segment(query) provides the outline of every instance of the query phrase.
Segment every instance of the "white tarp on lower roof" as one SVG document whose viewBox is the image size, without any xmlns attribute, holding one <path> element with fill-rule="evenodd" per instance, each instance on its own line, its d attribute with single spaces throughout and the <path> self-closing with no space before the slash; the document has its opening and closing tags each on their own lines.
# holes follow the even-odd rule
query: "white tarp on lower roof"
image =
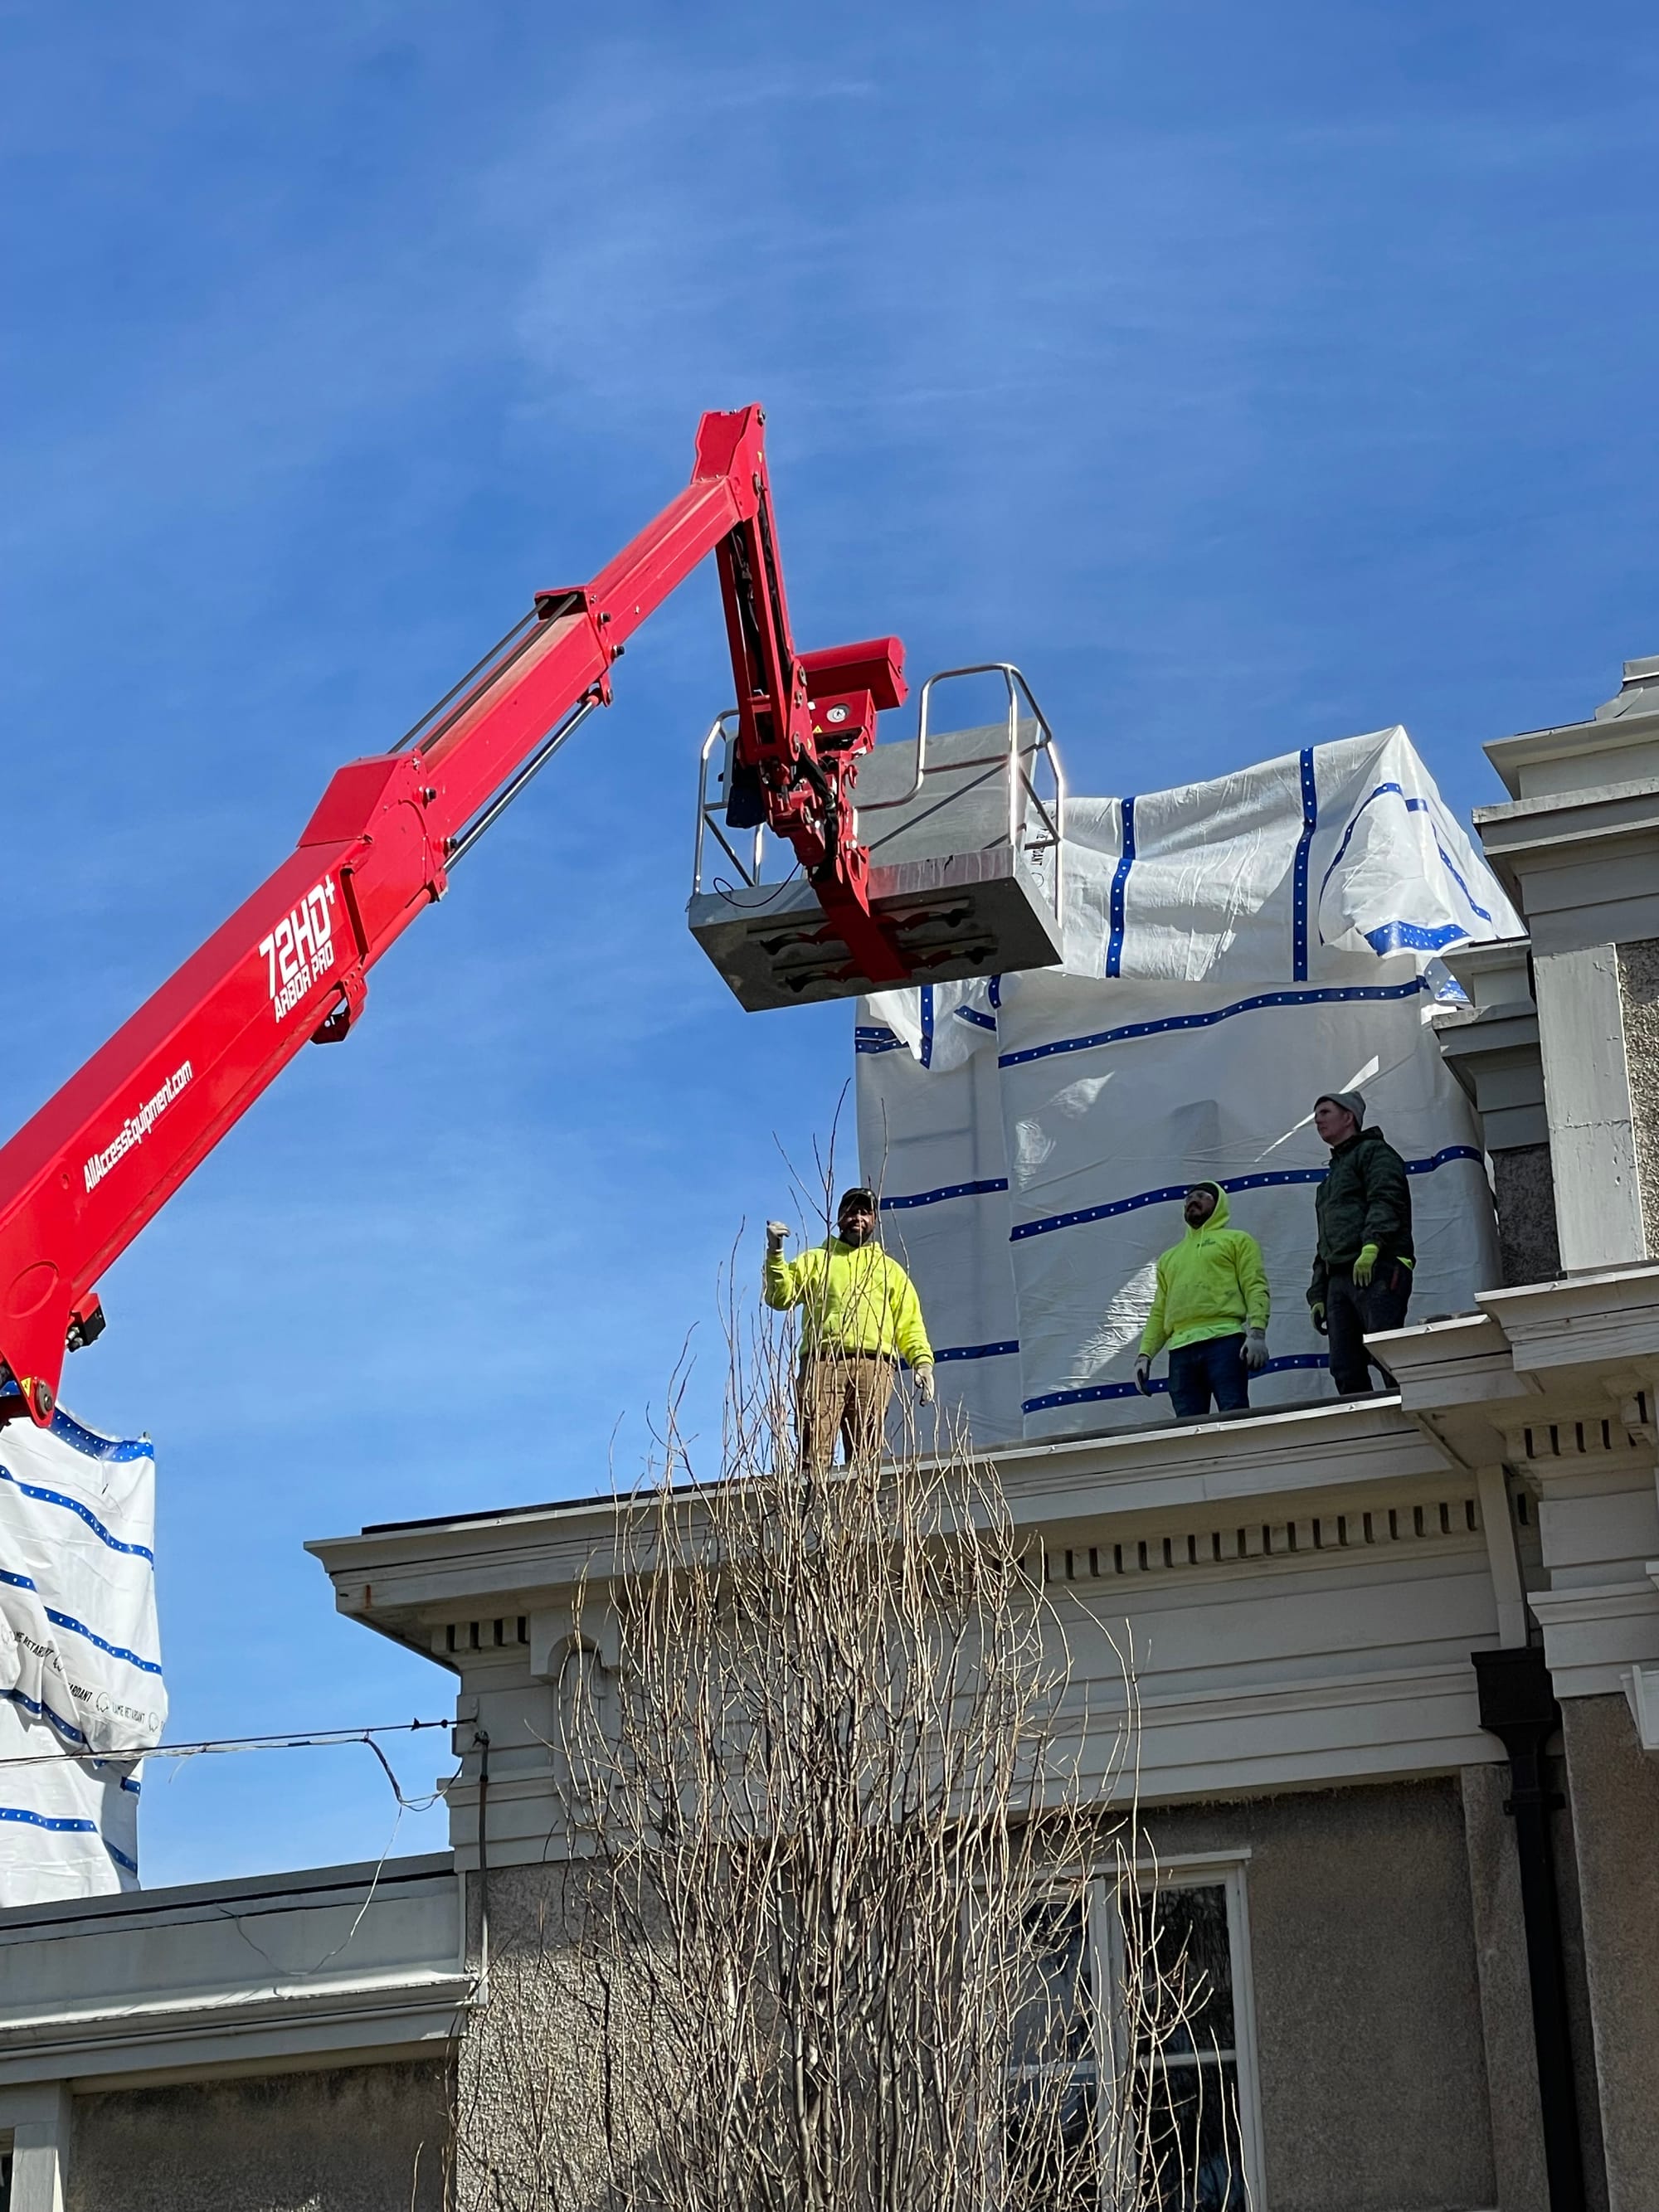
<svg viewBox="0 0 1659 2212">
<path fill-rule="evenodd" d="M 939 1358 L 941 1398 L 962 1407 L 985 1443 L 1145 1421 L 1131 1376 L 1158 1254 L 1182 1235 L 1181 1194 L 1195 1176 L 1220 1180 L 1232 1196 L 1232 1220 L 1261 1241 L 1273 1290 L 1270 1371 L 1252 1385 L 1252 1402 L 1266 1406 L 1318 1392 L 1325 1355 L 1304 1301 L 1313 1246 L 1313 1192 L 1327 1158 L 1310 1118 L 1319 1091 L 1355 1088 L 1411 1170 L 1418 1260 L 1413 1316 L 1463 1310 L 1497 1278 L 1491 1200 L 1474 1121 L 1426 1025 L 1438 994 L 1455 990 L 1437 958 L 1449 945 L 1521 935 L 1523 927 L 1400 728 L 1307 750 L 1208 783 L 1128 799 L 1067 803 L 1065 967 L 983 982 L 885 994 L 861 1003 L 857 1036 L 861 1170 L 882 1192 L 884 1239 L 914 1273 Z"/>
<path fill-rule="evenodd" d="M 88 1430 L 59 1409 L 48 1431 L 20 1419 L 0 1428 L 0 1906 L 94 1894 L 137 1887 L 137 1811 L 139 1782 L 135 1752 L 158 1741 L 167 1715 L 154 1589 L 154 1455 L 149 1442 L 109 1439 Z"/>
</svg>

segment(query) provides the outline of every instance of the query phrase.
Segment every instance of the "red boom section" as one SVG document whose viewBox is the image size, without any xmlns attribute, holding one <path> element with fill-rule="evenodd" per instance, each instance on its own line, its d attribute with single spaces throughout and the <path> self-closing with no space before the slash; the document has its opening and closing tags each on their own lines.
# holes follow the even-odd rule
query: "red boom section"
<svg viewBox="0 0 1659 2212">
<path fill-rule="evenodd" d="M 88 1309 L 98 1278 L 302 1046 L 342 1037 L 364 1004 L 367 970 L 447 885 L 447 865 L 557 739 L 557 725 L 610 697 L 610 669 L 629 635 L 717 548 L 739 689 L 739 763 L 760 781 L 767 820 L 794 844 L 826 909 L 872 978 L 899 981 L 908 970 L 869 916 L 848 796 L 856 756 L 873 741 L 876 708 L 902 698 L 901 649 L 890 639 L 802 659 L 793 652 L 771 520 L 761 410 L 703 417 L 692 483 L 586 587 L 538 595 L 536 611 L 470 685 L 395 751 L 349 763 L 337 772 L 292 855 L 0 1151 L 0 1356 L 37 1423 L 51 1420 L 70 1320 Z M 837 702 L 845 708 L 823 758 L 823 714 Z"/>
</svg>

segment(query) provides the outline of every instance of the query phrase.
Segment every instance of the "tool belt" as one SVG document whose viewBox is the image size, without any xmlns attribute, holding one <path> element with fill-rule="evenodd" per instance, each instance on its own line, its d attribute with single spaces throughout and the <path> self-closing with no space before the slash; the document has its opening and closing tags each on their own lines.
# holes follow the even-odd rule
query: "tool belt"
<svg viewBox="0 0 1659 2212">
<path fill-rule="evenodd" d="M 868 1360 L 891 1361 L 896 1355 L 891 1352 L 864 1349 L 855 1349 L 830 1345 L 819 1345 L 802 1355 L 805 1359 L 836 1360 Z"/>
</svg>

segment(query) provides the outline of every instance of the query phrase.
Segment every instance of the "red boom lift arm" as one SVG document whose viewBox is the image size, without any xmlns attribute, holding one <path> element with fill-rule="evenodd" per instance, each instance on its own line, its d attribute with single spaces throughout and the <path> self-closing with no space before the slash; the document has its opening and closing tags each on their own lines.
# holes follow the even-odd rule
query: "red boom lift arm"
<svg viewBox="0 0 1659 2212">
<path fill-rule="evenodd" d="M 739 701 L 734 775 L 771 827 L 791 843 L 857 968 L 875 982 L 902 982 L 910 969 L 868 907 L 866 852 L 856 841 L 850 793 L 859 757 L 874 743 L 877 713 L 903 700 L 902 647 L 891 638 L 804 656 L 794 652 L 777 555 L 760 408 L 702 418 L 691 483 L 587 586 L 537 594 L 533 611 L 393 750 L 344 764 L 335 775 L 292 854 L 0 1151 L 0 1363 L 17 1389 L 0 1407 L 51 1422 L 64 1354 L 102 1329 L 96 1280 L 305 1043 L 337 1041 L 363 1009 L 368 970 L 447 884 L 447 872 L 591 710 L 611 701 L 611 670 L 629 636 L 710 552 L 716 551 Z"/>
</svg>

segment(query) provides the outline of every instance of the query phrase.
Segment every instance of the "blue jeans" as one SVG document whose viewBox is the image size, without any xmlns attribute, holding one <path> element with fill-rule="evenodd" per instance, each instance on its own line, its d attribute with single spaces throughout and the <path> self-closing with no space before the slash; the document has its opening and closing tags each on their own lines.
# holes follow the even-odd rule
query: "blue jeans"
<svg viewBox="0 0 1659 2212">
<path fill-rule="evenodd" d="M 1246 1336 L 1243 1333 L 1203 1340 L 1171 1351 L 1169 1357 L 1169 1388 L 1174 1412 L 1179 1419 L 1200 1417 L 1209 1413 L 1212 1394 L 1217 1412 L 1224 1413 L 1248 1408 L 1249 1371 L 1242 1361 Z"/>
</svg>

